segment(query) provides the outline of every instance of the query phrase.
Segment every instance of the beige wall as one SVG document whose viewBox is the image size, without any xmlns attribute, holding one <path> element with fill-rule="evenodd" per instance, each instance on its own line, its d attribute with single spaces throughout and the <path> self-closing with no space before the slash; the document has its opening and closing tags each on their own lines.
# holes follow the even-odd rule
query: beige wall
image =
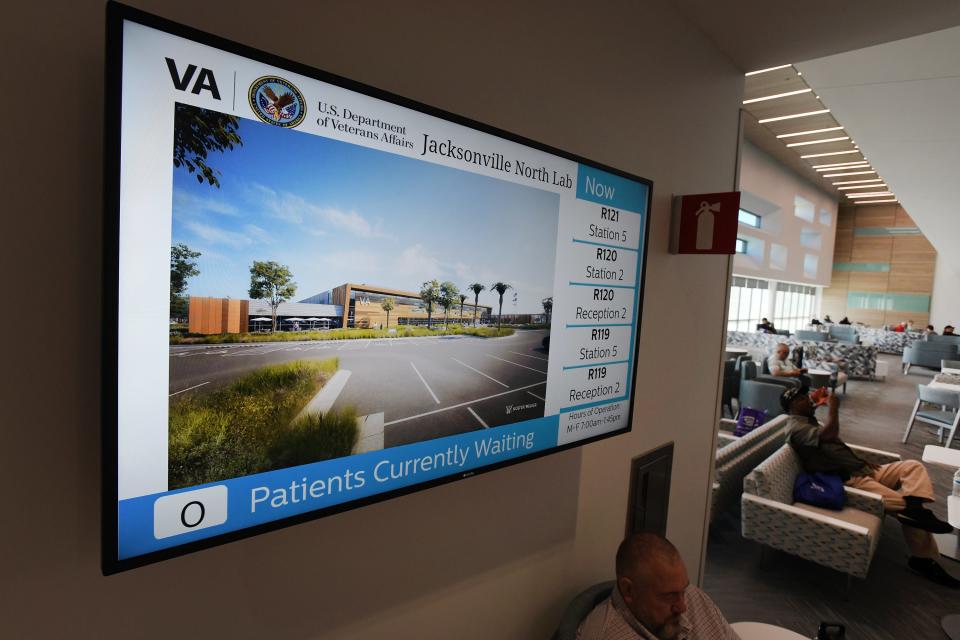
<svg viewBox="0 0 960 640">
<path fill-rule="evenodd" d="M 12 637 L 130 638 L 211 637 L 305 639 L 445 638 L 503 640 L 548 637 L 567 599 L 587 584 L 610 577 L 614 547 L 624 531 L 630 457 L 674 439 L 676 446 L 669 529 L 697 580 L 701 561 L 721 345 L 729 259 L 722 256 L 674 256 L 667 253 L 671 194 L 732 190 L 742 75 L 666 2 L 628 3 L 298 3 L 283 7 L 250 2 L 136 2 L 173 19 L 496 125 L 655 180 L 634 433 L 405 497 L 107 578 L 99 575 L 99 311 L 103 10 L 101 1 L 15 3 L 4 8 L 3 56 L 8 69 L 21 71 L 33 110 L 4 120 L 5 158 L 6 201 L 8 242 L 4 259 L 31 267 L 23 307 L 56 311 L 59 330 L 6 345 L 4 394 L 2 493 L 5 513 L 0 588 L 3 634 Z"/>
<path fill-rule="evenodd" d="M 740 170 L 741 208 L 754 212 L 761 217 L 761 227 L 757 229 L 741 223 L 738 229 L 738 237 L 747 240 L 747 254 L 739 254 L 735 257 L 734 270 L 735 275 L 827 287 L 830 283 L 837 219 L 837 200 L 801 177 L 759 148 L 747 142 L 743 146 L 742 161 Z M 802 198 L 814 206 L 814 219 L 811 223 L 795 215 L 795 197 Z M 802 242 L 805 234 L 819 234 L 819 247 L 806 245 Z M 808 270 L 804 264 L 806 256 L 816 257 L 816 269 Z M 780 265 L 775 256 L 776 251 L 785 252 L 785 260 Z"/>
</svg>

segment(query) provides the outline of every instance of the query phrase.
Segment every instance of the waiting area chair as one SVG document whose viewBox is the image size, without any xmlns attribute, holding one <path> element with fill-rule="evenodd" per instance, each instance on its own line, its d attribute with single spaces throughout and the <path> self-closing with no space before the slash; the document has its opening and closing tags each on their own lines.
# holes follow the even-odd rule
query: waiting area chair
<svg viewBox="0 0 960 640">
<path fill-rule="evenodd" d="M 881 535 L 884 511 L 882 497 L 878 494 L 845 486 L 846 505 L 840 512 L 794 502 L 793 493 L 795 478 L 802 469 L 800 459 L 789 444 L 785 444 L 745 477 L 741 505 L 741 524 L 743 537 L 856 577 L 866 577 Z M 849 445 L 862 458 L 873 463 L 882 464 L 900 460 L 900 455 Z"/>
<path fill-rule="evenodd" d="M 581 624 L 593 608 L 610 596 L 615 585 L 615 581 L 607 581 L 589 587 L 571 600 L 564 612 L 557 630 L 551 640 L 576 640 L 577 632 Z"/>
<path fill-rule="evenodd" d="M 917 341 L 905 347 L 902 355 L 903 373 L 908 374 L 911 366 L 919 366 L 937 370 L 941 369 L 942 360 L 957 360 L 959 355 L 957 345 L 950 342 L 933 342 Z"/>
<path fill-rule="evenodd" d="M 918 385 L 918 392 L 917 399 L 903 437 L 902 442 L 906 444 L 915 422 L 922 422 L 937 427 L 939 444 L 943 444 L 943 435 L 944 429 L 949 431 L 945 447 L 950 447 L 955 435 L 960 419 L 960 393 L 943 389 L 932 388 L 928 385 Z M 922 407 L 925 403 L 938 406 L 935 407 Z"/>
<path fill-rule="evenodd" d="M 722 445 L 718 447 L 715 455 L 714 478 L 712 489 L 710 522 L 713 522 L 718 514 L 729 509 L 738 502 L 743 486 L 743 478 L 761 462 L 770 456 L 782 444 L 787 421 L 787 415 L 780 415 L 767 421 L 741 437 L 737 437 L 722 431 L 718 434 L 718 439 Z"/>
</svg>

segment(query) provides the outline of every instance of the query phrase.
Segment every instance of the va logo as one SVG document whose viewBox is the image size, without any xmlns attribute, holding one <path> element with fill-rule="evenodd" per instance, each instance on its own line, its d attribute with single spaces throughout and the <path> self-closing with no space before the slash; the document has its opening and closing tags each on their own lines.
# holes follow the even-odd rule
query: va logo
<svg viewBox="0 0 960 640">
<path fill-rule="evenodd" d="M 302 94 L 293 84 L 279 77 L 265 76 L 258 79 L 251 85 L 248 96 L 250 105 L 257 117 L 264 122 L 284 127 L 295 127 L 302 122 L 306 114 L 306 105 Z"/>
<path fill-rule="evenodd" d="M 190 83 L 197 71 L 198 67 L 194 64 L 189 64 L 181 75 L 178 69 L 176 63 L 173 59 L 166 57 L 165 59 L 172 82 L 175 88 L 180 91 L 185 91 L 190 87 Z M 199 73 L 194 81 L 191 93 L 198 95 L 205 90 L 209 92 L 214 99 L 221 100 L 220 95 L 215 78 L 212 71 L 205 68 L 201 68 Z"/>
</svg>

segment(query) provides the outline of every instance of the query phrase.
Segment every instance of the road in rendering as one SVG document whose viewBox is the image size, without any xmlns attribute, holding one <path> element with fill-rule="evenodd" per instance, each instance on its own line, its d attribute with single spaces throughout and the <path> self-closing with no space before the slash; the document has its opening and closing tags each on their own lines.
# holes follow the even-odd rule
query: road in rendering
<svg viewBox="0 0 960 640">
<path fill-rule="evenodd" d="M 480 338 L 465 336 L 221 345 L 170 346 L 170 397 L 187 393 L 203 393 L 224 385 L 257 367 L 302 359 L 339 358 L 339 368 L 351 373 L 333 408 L 355 407 L 358 415 L 384 413 L 384 447 L 390 447 L 522 421 L 543 416 L 547 373 L 547 354 L 540 346 L 546 331 L 520 331 L 505 338 Z"/>
</svg>

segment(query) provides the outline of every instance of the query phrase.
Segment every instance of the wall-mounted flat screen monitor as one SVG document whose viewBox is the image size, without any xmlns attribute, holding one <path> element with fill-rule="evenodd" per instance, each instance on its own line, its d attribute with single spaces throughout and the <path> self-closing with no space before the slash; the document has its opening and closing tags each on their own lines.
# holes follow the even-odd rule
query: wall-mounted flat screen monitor
<svg viewBox="0 0 960 640">
<path fill-rule="evenodd" d="M 630 430 L 651 185 L 647 180 L 425 105 L 112 3 L 108 13 L 105 174 L 104 572 L 114 572 L 455 480 Z"/>
</svg>

